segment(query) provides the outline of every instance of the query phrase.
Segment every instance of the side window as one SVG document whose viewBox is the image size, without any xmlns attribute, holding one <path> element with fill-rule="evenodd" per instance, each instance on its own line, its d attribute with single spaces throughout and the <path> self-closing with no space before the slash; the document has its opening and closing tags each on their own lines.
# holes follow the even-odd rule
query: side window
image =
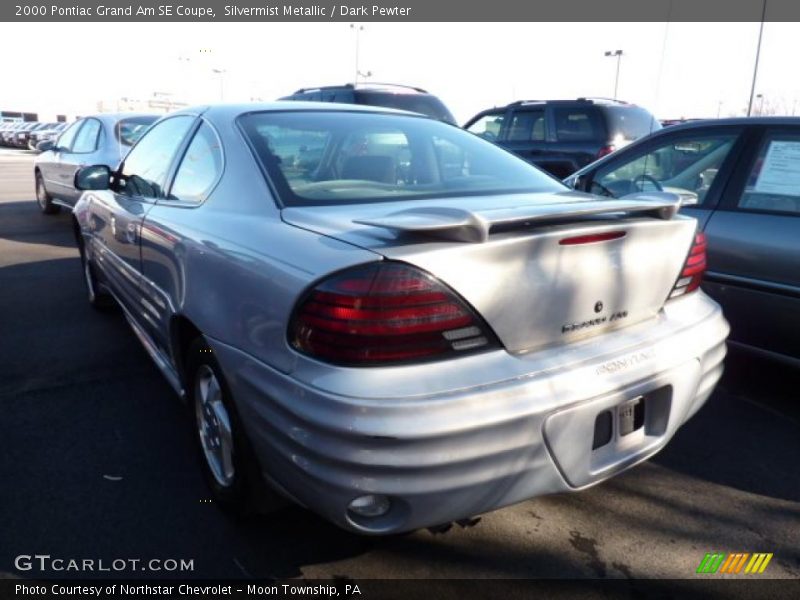
<svg viewBox="0 0 800 600">
<path fill-rule="evenodd" d="M 800 135 L 774 133 L 767 136 L 754 163 L 742 194 L 738 202 L 738 208 L 746 210 L 761 210 L 791 213 L 800 215 Z"/>
<path fill-rule="evenodd" d="M 58 148 L 67 151 L 71 151 L 72 145 L 76 135 L 84 121 L 80 119 L 68 127 L 59 137 L 57 143 Z"/>
<path fill-rule="evenodd" d="M 738 133 L 721 135 L 702 136 L 666 141 L 646 154 L 624 161 L 613 161 L 596 171 L 589 192 L 618 198 L 628 194 L 646 191 L 667 191 L 680 195 L 685 205 L 702 204 L 720 168 L 736 140 Z"/>
<path fill-rule="evenodd" d="M 222 173 L 222 154 L 219 142 L 215 133 L 207 124 L 203 123 L 195 135 L 182 160 L 171 188 L 170 199 L 193 203 L 202 203 Z"/>
<path fill-rule="evenodd" d="M 508 131 L 507 137 L 507 141 L 545 141 L 545 115 L 544 110 L 520 110 L 514 112 Z"/>
<path fill-rule="evenodd" d="M 72 151 L 76 153 L 87 153 L 96 151 L 98 139 L 102 129 L 101 124 L 98 120 L 90 118 L 85 123 L 78 133 L 73 144 Z"/>
<path fill-rule="evenodd" d="M 356 103 L 355 95 L 352 91 L 348 90 L 338 90 L 334 92 L 332 101 L 340 103 Z"/>
<path fill-rule="evenodd" d="M 496 141 L 499 137 L 505 117 L 503 112 L 487 114 L 482 116 L 467 128 L 468 131 L 485 139 L 491 141 Z"/>
<path fill-rule="evenodd" d="M 561 142 L 574 142 L 601 141 L 605 137 L 602 124 L 597 111 L 591 108 L 577 107 L 554 107 L 553 111 L 555 123 L 557 140 Z"/>
<path fill-rule="evenodd" d="M 117 185 L 120 193 L 132 196 L 139 196 L 155 198 L 161 196 L 171 164 L 177 151 L 196 117 L 186 115 L 169 118 L 156 124 L 143 136 L 126 157 Z"/>
</svg>

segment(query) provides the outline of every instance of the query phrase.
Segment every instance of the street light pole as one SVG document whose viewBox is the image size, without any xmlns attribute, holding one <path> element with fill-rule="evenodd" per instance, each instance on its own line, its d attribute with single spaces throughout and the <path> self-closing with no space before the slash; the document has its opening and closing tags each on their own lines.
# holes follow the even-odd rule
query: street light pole
<svg viewBox="0 0 800 600">
<path fill-rule="evenodd" d="M 620 66 L 621 58 L 623 55 L 623 50 L 617 50 L 613 51 L 606 51 L 604 55 L 607 57 L 616 57 L 617 61 L 616 67 L 616 71 L 614 89 L 614 98 L 616 101 L 618 94 L 618 87 L 620 70 Z"/>
<path fill-rule="evenodd" d="M 224 76 L 227 70 L 223 69 L 217 69 L 215 68 L 211 71 L 219 76 L 220 92 L 220 102 L 224 101 Z"/>
<path fill-rule="evenodd" d="M 767 2 L 767 0 L 763 0 L 762 15 L 759 32 L 756 57 L 755 62 L 752 80 L 750 97 L 748 105 L 747 116 L 751 116 L 752 112 L 759 63 L 765 17 Z"/>
<path fill-rule="evenodd" d="M 189 95 L 187 91 L 189 87 L 189 71 L 191 67 L 191 58 L 182 55 L 179 55 L 177 59 L 179 67 L 180 77 L 181 92 L 183 95 L 182 102 L 189 103 L 188 97 Z M 185 66 L 185 69 L 182 67 Z"/>
<path fill-rule="evenodd" d="M 355 70 L 354 85 L 357 84 L 360 73 L 359 65 L 360 51 L 360 34 L 364 29 L 363 25 L 357 25 L 350 23 L 350 29 L 355 31 L 356 38 L 355 47 Z"/>
</svg>

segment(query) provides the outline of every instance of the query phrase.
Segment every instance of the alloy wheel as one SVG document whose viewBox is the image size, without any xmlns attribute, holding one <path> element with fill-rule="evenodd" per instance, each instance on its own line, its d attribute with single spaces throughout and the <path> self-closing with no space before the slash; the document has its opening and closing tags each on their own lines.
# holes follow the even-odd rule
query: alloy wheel
<svg viewBox="0 0 800 600">
<path fill-rule="evenodd" d="M 222 400 L 222 390 L 218 380 L 212 369 L 207 365 L 200 365 L 195 380 L 195 412 L 199 438 L 205 459 L 214 478 L 219 485 L 227 488 L 233 484 L 235 473 L 233 458 L 233 440 L 230 418 Z"/>
</svg>

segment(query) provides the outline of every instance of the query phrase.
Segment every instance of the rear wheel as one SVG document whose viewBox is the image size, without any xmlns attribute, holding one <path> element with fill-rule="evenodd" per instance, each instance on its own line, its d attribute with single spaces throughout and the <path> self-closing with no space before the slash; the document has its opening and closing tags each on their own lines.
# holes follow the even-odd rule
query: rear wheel
<svg viewBox="0 0 800 600">
<path fill-rule="evenodd" d="M 53 203 L 53 199 L 46 190 L 43 178 L 41 173 L 37 172 L 35 178 L 35 189 L 37 202 L 39 205 L 40 209 L 43 214 L 57 214 L 61 208 Z"/>
<path fill-rule="evenodd" d="M 245 434 L 236 410 L 224 375 L 210 348 L 201 337 L 191 344 L 187 359 L 187 380 L 193 428 L 204 474 L 216 502 L 226 511 L 239 515 L 246 515 L 258 512 L 269 512 L 285 504 L 278 494 L 269 488 L 263 481 L 253 451 Z"/>
</svg>

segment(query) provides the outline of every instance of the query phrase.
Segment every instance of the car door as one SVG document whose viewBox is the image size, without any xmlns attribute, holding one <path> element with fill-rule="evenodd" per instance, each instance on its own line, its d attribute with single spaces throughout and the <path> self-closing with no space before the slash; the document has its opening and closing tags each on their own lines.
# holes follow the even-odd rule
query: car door
<svg viewBox="0 0 800 600">
<path fill-rule="evenodd" d="M 140 243 L 141 225 L 147 213 L 158 199 L 162 197 L 177 155 L 196 117 L 189 115 L 179 115 L 162 120 L 151 128 L 130 151 L 114 176 L 110 192 L 98 194 L 92 204 L 95 234 L 99 241 L 98 256 L 103 277 L 109 282 L 120 301 L 139 326 L 143 327 L 151 312 L 141 293 L 141 266 Z"/>
<path fill-rule="evenodd" d="M 726 317 L 732 325 L 731 341 L 785 357 L 800 359 L 800 126 L 751 127 L 754 135 L 741 164 L 725 190 L 718 209 L 712 214 L 705 229 L 708 239 L 708 269 L 705 279 L 704 289 L 722 304 Z"/>
<path fill-rule="evenodd" d="M 159 198 L 142 225 L 141 253 L 142 257 L 142 295 L 145 299 L 148 316 L 144 324 L 153 342 L 167 355 L 170 348 L 169 337 L 171 318 L 181 306 L 185 291 L 184 262 L 184 236 L 187 229 L 194 231 L 202 230 L 207 224 L 203 214 L 203 204 L 221 177 L 223 168 L 223 155 L 219 136 L 207 122 L 201 120 L 193 130 L 193 135 L 181 157 L 167 194 Z"/>
<path fill-rule="evenodd" d="M 522 158 L 548 171 L 549 162 L 547 148 L 547 142 L 548 130 L 544 105 L 528 107 L 523 107 L 512 109 L 507 118 L 507 124 L 501 135 L 500 145 L 516 154 Z"/>
<path fill-rule="evenodd" d="M 59 179 L 62 183 L 59 198 L 71 207 L 77 202 L 81 192 L 74 187 L 74 176 L 79 168 L 97 163 L 96 154 L 102 133 L 102 124 L 97 118 L 85 118 L 77 132 L 68 151 L 62 151 L 58 164 Z"/>
<path fill-rule="evenodd" d="M 698 219 L 701 228 L 705 227 L 709 217 L 718 203 L 723 188 L 741 155 L 746 143 L 745 128 L 737 126 L 699 128 L 656 135 L 645 141 L 610 155 L 590 171 L 579 178 L 578 188 L 595 194 L 617 198 L 644 191 L 664 191 L 677 194 L 682 200 L 682 212 Z"/>
<path fill-rule="evenodd" d="M 49 154 L 49 159 L 40 158 L 37 163 L 47 190 L 53 197 L 63 201 L 70 197 L 74 189 L 74 173 L 71 169 L 62 171 L 62 162 L 69 160 L 74 140 L 83 124 L 83 120 L 78 120 L 72 124 L 60 134 Z M 67 174 L 72 172 L 72 177 Z"/>
</svg>

